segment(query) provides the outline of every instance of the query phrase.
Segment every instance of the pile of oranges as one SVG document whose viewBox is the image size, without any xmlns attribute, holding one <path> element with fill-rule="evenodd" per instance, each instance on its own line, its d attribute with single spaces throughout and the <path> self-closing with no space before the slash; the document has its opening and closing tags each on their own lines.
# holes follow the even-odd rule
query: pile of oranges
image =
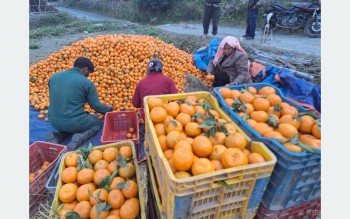
<svg viewBox="0 0 350 219">
<path fill-rule="evenodd" d="M 135 129 L 132 127 L 131 126 L 128 130 L 127 137 L 127 139 L 136 139 L 137 138 L 137 134 L 135 133 Z"/>
<path fill-rule="evenodd" d="M 60 216 L 64 218 L 70 211 L 79 214 L 80 218 L 86 219 L 88 218 L 95 219 L 131 218 L 135 218 L 139 215 L 140 209 L 140 205 L 138 197 L 138 186 L 135 174 L 136 170 L 132 158 L 132 148 L 128 145 L 119 147 L 119 151 L 116 147 L 108 147 L 104 150 L 96 149 L 92 150 L 88 154 L 85 159 L 81 154 L 76 151 L 66 155 L 64 161 L 65 167 L 61 173 L 62 185 L 59 190 L 58 198 L 62 206 L 55 210 L 56 216 Z"/>
<path fill-rule="evenodd" d="M 237 131 L 236 126 L 232 124 L 232 121 L 228 121 L 222 118 L 217 110 L 211 107 L 209 103 L 206 99 L 199 99 L 193 95 L 189 95 L 182 100 L 165 103 L 159 98 L 155 97 L 148 98 L 149 114 L 145 114 L 151 119 L 161 148 L 164 156 L 167 160 L 176 178 L 185 178 L 202 174 L 213 172 L 217 170 L 256 163 L 265 162 L 265 158 L 261 154 L 249 151 L 247 136 Z"/>
<path fill-rule="evenodd" d="M 314 116 L 298 112 L 298 109 L 284 101 L 282 99 L 276 92 L 274 88 L 270 86 L 265 86 L 259 89 L 249 85 L 247 88 L 242 90 L 232 89 L 226 87 L 218 89 L 218 93 L 222 96 L 226 105 L 234 111 L 251 127 L 262 136 L 266 138 L 273 138 L 279 140 L 284 147 L 291 151 L 299 153 L 303 151 L 303 149 L 297 145 L 299 141 L 306 145 L 321 149 L 321 135 L 320 120 Z"/>
<path fill-rule="evenodd" d="M 46 59 L 38 62 L 30 67 L 29 78 L 29 98 L 31 106 L 38 110 L 45 110 L 49 105 L 48 80 L 52 74 L 72 68 L 76 58 L 80 56 L 84 56 L 91 59 L 95 66 L 95 71 L 88 77 L 96 86 L 101 103 L 113 105 L 115 111 L 126 110 L 139 110 L 132 107 L 131 100 L 137 83 L 146 76 L 147 65 L 150 59 L 157 57 L 163 64 L 163 74 L 172 78 L 179 92 L 183 92 L 183 86 L 185 83 L 185 74 L 188 73 L 197 77 L 204 81 L 205 73 L 196 68 L 192 55 L 164 42 L 159 39 L 148 36 L 120 34 L 112 35 L 101 35 L 94 37 L 89 37 L 74 43 L 52 54 Z M 85 110 L 92 113 L 95 112 L 86 104 Z"/>
<path fill-rule="evenodd" d="M 31 172 L 29 174 L 29 182 L 32 182 L 35 178 L 37 176 L 43 172 L 48 166 L 51 163 L 48 161 L 44 161 L 40 168 L 41 169 L 35 170 L 37 171 Z"/>
</svg>

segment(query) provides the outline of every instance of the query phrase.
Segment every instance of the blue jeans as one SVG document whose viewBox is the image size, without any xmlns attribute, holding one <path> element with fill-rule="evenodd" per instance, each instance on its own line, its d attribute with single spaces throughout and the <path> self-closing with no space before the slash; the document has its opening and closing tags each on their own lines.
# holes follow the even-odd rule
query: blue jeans
<svg viewBox="0 0 350 219">
<path fill-rule="evenodd" d="M 252 37 L 255 37 L 256 23 L 257 18 L 259 10 L 260 9 L 257 8 L 253 9 L 248 9 L 247 26 L 246 31 L 246 35 L 248 35 Z"/>
</svg>

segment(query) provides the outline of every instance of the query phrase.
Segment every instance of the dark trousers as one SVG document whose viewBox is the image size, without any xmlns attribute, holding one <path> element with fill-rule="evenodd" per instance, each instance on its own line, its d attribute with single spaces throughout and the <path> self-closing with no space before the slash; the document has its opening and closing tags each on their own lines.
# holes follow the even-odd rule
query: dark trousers
<svg viewBox="0 0 350 219">
<path fill-rule="evenodd" d="M 246 35 L 248 35 L 252 37 L 255 37 L 256 23 L 257 18 L 259 10 L 260 9 L 257 8 L 253 9 L 248 9 L 247 26 L 246 31 Z"/>
<path fill-rule="evenodd" d="M 209 6 L 205 5 L 204 8 L 203 28 L 203 32 L 204 34 L 208 34 L 209 24 L 210 24 L 210 20 L 212 20 L 212 34 L 215 35 L 217 34 L 218 29 L 218 25 L 221 12 L 221 8 L 219 7 Z"/>
<path fill-rule="evenodd" d="M 213 73 L 215 77 L 213 83 L 213 87 L 225 86 L 225 85 L 230 83 L 230 80 L 229 75 L 224 72 L 220 71 L 221 70 L 217 67 L 215 67 L 213 71 Z"/>
</svg>

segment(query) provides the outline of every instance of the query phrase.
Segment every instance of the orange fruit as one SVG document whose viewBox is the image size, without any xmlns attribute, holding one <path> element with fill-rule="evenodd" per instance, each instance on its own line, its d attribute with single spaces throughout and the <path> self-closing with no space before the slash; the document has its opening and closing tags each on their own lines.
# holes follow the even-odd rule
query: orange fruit
<svg viewBox="0 0 350 219">
<path fill-rule="evenodd" d="M 163 122 L 166 118 L 167 114 L 166 110 L 162 107 L 157 107 L 153 108 L 150 112 L 150 114 L 149 114 L 151 119 L 154 123 L 158 123 Z"/>
<path fill-rule="evenodd" d="M 124 157 L 127 158 L 127 159 L 132 157 L 133 156 L 132 149 L 130 146 L 126 145 L 125 145 L 121 147 L 120 146 L 119 153 L 120 154 Z"/>
<path fill-rule="evenodd" d="M 110 190 L 113 190 L 118 189 L 117 186 L 119 183 L 123 183 L 126 182 L 125 179 L 119 176 L 115 177 L 114 177 L 110 185 Z"/>
<path fill-rule="evenodd" d="M 293 152 L 299 153 L 303 151 L 299 146 L 292 144 L 289 142 L 286 142 L 282 143 L 283 146 L 289 150 Z"/>
<path fill-rule="evenodd" d="M 299 115 L 298 114 L 298 112 L 297 108 L 296 108 L 293 106 L 282 106 L 282 105 L 281 103 L 282 108 L 281 112 L 281 116 L 289 114 L 295 116 Z"/>
<path fill-rule="evenodd" d="M 111 205 L 112 209 L 119 209 L 123 204 L 125 200 L 124 196 L 121 190 L 117 189 L 114 189 L 109 192 L 107 200 L 107 203 Z"/>
<path fill-rule="evenodd" d="M 232 104 L 235 103 L 234 99 L 230 98 L 225 98 L 224 100 L 225 104 L 229 107 L 232 107 Z"/>
<path fill-rule="evenodd" d="M 242 93 L 238 90 L 233 89 L 232 91 L 231 89 L 231 93 L 233 100 L 236 96 L 236 98 L 240 98 L 239 97 Z"/>
<path fill-rule="evenodd" d="M 109 216 L 113 215 L 118 216 L 120 216 L 120 209 L 114 209 L 110 210 L 110 215 Z"/>
<path fill-rule="evenodd" d="M 188 122 L 185 127 L 185 132 L 188 136 L 192 137 L 199 136 L 197 135 L 201 134 L 201 128 L 199 128 L 199 124 L 195 122 Z"/>
<path fill-rule="evenodd" d="M 260 154 L 255 152 L 250 153 L 247 157 L 248 159 L 248 164 L 260 163 L 265 162 L 265 161 L 264 157 Z"/>
<path fill-rule="evenodd" d="M 177 142 L 181 140 L 182 139 L 181 134 L 180 132 L 176 131 L 172 131 L 168 133 L 166 139 L 166 145 L 170 148 L 174 148 Z"/>
<path fill-rule="evenodd" d="M 72 212 L 72 210 L 63 208 L 59 211 L 60 219 L 66 219 L 65 215 L 69 212 Z"/>
<path fill-rule="evenodd" d="M 76 196 L 76 192 L 78 188 L 74 183 L 69 183 L 62 185 L 62 186 L 59 190 L 59 199 L 63 202 L 71 202 L 75 200 Z"/>
<path fill-rule="evenodd" d="M 127 130 L 131 133 L 132 133 L 136 130 L 132 127 L 131 127 Z"/>
<path fill-rule="evenodd" d="M 219 94 L 221 94 L 223 98 L 224 99 L 229 98 L 233 98 L 233 96 L 231 90 L 231 89 L 224 87 L 222 88 L 221 88 L 217 90 Z"/>
<path fill-rule="evenodd" d="M 200 114 L 205 115 L 205 111 L 203 107 L 204 106 L 197 105 L 193 106 L 195 107 L 195 112 L 196 114 Z"/>
<path fill-rule="evenodd" d="M 246 148 L 245 148 L 242 150 L 245 155 L 248 156 L 251 152 Z"/>
<path fill-rule="evenodd" d="M 121 191 L 126 199 L 128 199 L 136 196 L 138 192 L 138 186 L 136 182 L 132 180 L 128 180 L 130 181 L 127 181 L 127 186 L 126 188 L 122 188 Z"/>
<path fill-rule="evenodd" d="M 207 173 L 216 171 L 215 170 L 215 167 L 211 161 L 209 159 L 205 158 L 198 158 L 193 164 L 191 170 L 193 176 L 197 176 L 198 175 Z"/>
<path fill-rule="evenodd" d="M 281 115 L 281 111 L 279 110 L 282 110 L 276 107 L 270 106 L 267 112 L 269 115 L 276 115 L 278 117 L 282 116 Z"/>
<path fill-rule="evenodd" d="M 282 99 L 279 95 L 275 94 L 270 94 L 265 98 L 270 102 L 270 106 L 276 106 L 281 104 L 282 103 Z"/>
<path fill-rule="evenodd" d="M 214 136 L 209 136 L 209 140 L 211 141 L 213 145 L 223 145 L 225 141 L 226 137 L 226 134 L 223 132 L 215 132 Z"/>
<path fill-rule="evenodd" d="M 164 135 L 166 135 L 165 126 L 163 123 L 158 123 L 154 125 L 154 128 L 157 136 Z"/>
<path fill-rule="evenodd" d="M 101 211 L 98 215 L 97 206 L 98 205 L 93 205 L 90 211 L 90 219 L 105 219 L 109 214 L 109 210 L 105 210 Z"/>
<path fill-rule="evenodd" d="M 220 170 L 224 169 L 224 168 L 220 160 L 211 160 L 211 161 L 214 166 L 215 170 Z"/>
<path fill-rule="evenodd" d="M 75 200 L 74 201 L 66 203 L 63 203 L 63 209 L 67 209 L 73 211 L 74 207 L 79 203 L 77 202 L 79 201 Z"/>
<path fill-rule="evenodd" d="M 100 185 L 98 184 L 108 176 L 111 176 L 111 173 L 106 169 L 99 169 L 101 170 L 97 170 L 94 175 L 93 180 L 96 185 Z"/>
<path fill-rule="evenodd" d="M 192 152 L 187 149 L 183 147 L 182 148 L 178 148 L 178 149 L 174 151 L 172 158 L 173 164 L 176 169 L 180 171 L 188 171 L 191 167 L 193 162 L 194 156 Z"/>
<path fill-rule="evenodd" d="M 198 101 L 197 97 L 193 95 L 190 95 L 186 97 L 185 100 L 186 101 L 190 102 L 192 105 L 195 105 Z"/>
<path fill-rule="evenodd" d="M 254 99 L 253 103 L 252 103 L 255 110 L 256 111 L 268 111 L 268 110 L 270 106 L 270 102 L 266 98 L 258 97 Z"/>
<path fill-rule="evenodd" d="M 103 159 L 98 161 L 97 161 L 94 166 L 94 171 L 96 172 L 97 170 L 104 169 L 108 169 L 109 163 L 109 162 Z"/>
<path fill-rule="evenodd" d="M 96 149 L 94 150 L 93 150 L 89 153 L 88 158 L 90 163 L 93 165 L 99 160 L 101 160 L 103 157 L 103 152 L 100 150 Z"/>
<path fill-rule="evenodd" d="M 189 105 L 186 103 L 182 103 L 180 106 L 180 113 L 185 113 L 190 115 L 194 115 L 195 113 L 195 109 L 193 105 Z"/>
<path fill-rule="evenodd" d="M 188 122 L 191 122 L 191 115 L 184 113 L 179 113 L 176 117 L 175 119 L 181 123 L 184 128 L 185 126 Z"/>
<path fill-rule="evenodd" d="M 186 137 L 185 140 L 186 141 L 192 145 L 194 139 L 189 137 Z"/>
<path fill-rule="evenodd" d="M 245 121 L 250 127 L 254 127 L 255 123 L 256 125 L 257 123 L 258 122 L 252 119 L 248 119 Z"/>
<path fill-rule="evenodd" d="M 75 206 L 73 211 L 77 212 L 79 215 L 81 219 L 86 219 L 90 218 L 90 212 L 92 207 L 89 201 L 81 201 Z"/>
<path fill-rule="evenodd" d="M 246 107 L 245 112 L 245 113 L 249 114 L 254 111 L 255 111 L 255 109 L 253 105 L 254 104 L 249 103 L 245 103 L 244 106 Z"/>
<path fill-rule="evenodd" d="M 133 198 L 127 199 L 121 207 L 120 210 L 120 217 L 123 218 L 133 219 L 137 217 L 139 215 L 140 209 L 139 199 L 134 197 Z"/>
<path fill-rule="evenodd" d="M 84 168 L 80 170 L 77 174 L 77 179 L 78 183 L 83 184 L 85 184 L 93 181 L 93 176 L 94 178 L 95 171 L 89 168 Z"/>
<path fill-rule="evenodd" d="M 172 159 L 168 159 L 168 163 L 174 175 L 177 171 L 178 173 L 178 170 L 174 167 Z"/>
<path fill-rule="evenodd" d="M 304 115 L 300 117 L 301 119 L 300 125 L 298 130 L 303 133 L 306 134 L 311 134 L 312 132 L 312 128 L 316 123 L 314 118 L 308 115 Z"/>
<path fill-rule="evenodd" d="M 173 149 L 168 149 L 163 152 L 164 154 L 164 156 L 167 160 L 172 159 L 174 151 Z"/>
<path fill-rule="evenodd" d="M 163 151 L 167 150 L 168 149 L 169 149 L 166 143 L 166 135 L 159 135 L 158 138 L 159 143 L 162 150 Z"/>
<path fill-rule="evenodd" d="M 180 140 L 182 141 L 177 142 L 174 148 L 174 152 L 175 151 L 180 148 L 184 148 L 190 151 L 191 153 L 192 151 L 192 146 L 190 142 L 189 144 L 189 142 L 185 140 Z"/>
<path fill-rule="evenodd" d="M 174 176 L 179 179 L 182 179 L 187 178 L 192 176 L 189 172 L 183 171 L 179 171 L 175 173 Z"/>
<path fill-rule="evenodd" d="M 257 93 L 257 94 L 261 95 L 265 95 L 267 96 L 271 94 L 276 94 L 276 92 L 274 88 L 269 86 L 265 86 L 261 88 L 260 88 Z"/>
<path fill-rule="evenodd" d="M 279 132 L 275 131 L 271 131 L 266 133 L 263 135 L 263 137 L 268 138 L 284 138 L 284 136 Z"/>
<path fill-rule="evenodd" d="M 113 172 L 116 171 L 118 166 L 117 167 L 117 162 L 115 161 L 113 161 L 109 163 L 107 169 L 111 174 L 115 173 Z"/>
<path fill-rule="evenodd" d="M 245 103 L 253 103 L 254 99 L 255 99 L 254 95 L 249 92 L 245 92 L 241 94 L 238 99 L 244 102 Z"/>
<path fill-rule="evenodd" d="M 242 150 L 247 146 L 248 142 L 245 136 L 242 134 L 238 132 L 234 132 L 236 133 L 230 134 L 230 135 L 226 137 L 225 142 L 225 146 L 228 148 L 237 148 L 241 150 Z"/>
<path fill-rule="evenodd" d="M 76 198 L 79 202 L 84 201 L 88 201 L 90 200 L 90 196 L 88 192 L 88 189 L 91 193 L 94 192 L 96 190 L 96 186 L 95 184 L 91 182 L 91 183 L 84 184 L 78 187 L 78 189 L 76 193 Z"/>
<path fill-rule="evenodd" d="M 162 107 L 163 105 L 163 104 L 162 100 L 156 97 L 149 97 L 147 101 L 149 109 L 151 110 L 156 107 Z"/>
<path fill-rule="evenodd" d="M 248 86 L 247 88 L 249 92 L 253 94 L 253 95 L 257 94 L 257 89 L 256 88 L 252 86 Z"/>
<path fill-rule="evenodd" d="M 168 103 L 166 107 L 165 108 L 165 109 L 167 113 L 167 115 L 169 115 L 175 118 L 178 114 L 180 110 L 180 106 L 179 105 L 177 102 L 172 102 Z"/>
<path fill-rule="evenodd" d="M 79 154 L 75 152 L 73 152 L 69 154 L 65 157 L 65 166 L 68 167 L 77 167 L 78 165 L 77 159 L 79 159 Z"/>
<path fill-rule="evenodd" d="M 92 193 L 93 196 L 90 196 L 90 204 L 93 206 L 97 205 L 96 204 L 96 200 L 100 201 L 104 202 L 102 201 L 107 201 L 108 197 L 108 191 L 104 189 L 100 188 L 98 189 L 97 189 L 93 192 Z M 99 196 L 96 195 L 99 193 Z"/>
<path fill-rule="evenodd" d="M 224 127 L 225 127 L 228 133 L 231 134 L 237 131 L 236 126 L 231 123 L 225 123 Z"/>
<path fill-rule="evenodd" d="M 219 115 L 218 111 L 212 109 L 210 110 L 206 113 L 206 117 L 209 118 L 209 113 L 211 113 L 216 119 L 220 119 L 220 113 Z"/>
<path fill-rule="evenodd" d="M 77 178 L 77 174 L 76 167 L 70 166 L 72 167 L 68 167 L 62 171 L 61 176 L 62 181 L 65 183 L 71 183 L 75 182 Z"/>
<path fill-rule="evenodd" d="M 255 124 L 252 128 L 261 135 L 263 136 L 265 134 L 269 132 L 273 131 L 273 128 L 268 125 L 269 124 L 259 122 Z"/>
<path fill-rule="evenodd" d="M 280 124 L 285 123 L 286 123 L 293 125 L 297 130 L 300 126 L 300 122 L 297 118 L 296 120 L 296 117 L 290 114 L 285 114 L 287 115 L 282 115 L 284 116 L 280 117 L 279 122 Z"/>
<path fill-rule="evenodd" d="M 109 162 L 115 160 L 116 160 L 118 153 L 118 149 L 114 147 L 110 147 L 106 148 L 103 152 L 103 159 Z"/>
<path fill-rule="evenodd" d="M 276 131 L 281 133 L 281 134 L 287 138 L 291 138 L 294 136 L 292 135 L 297 135 L 298 134 L 298 130 L 293 125 L 286 123 L 281 123 L 283 124 L 279 124 L 277 128 L 275 129 Z"/>
<path fill-rule="evenodd" d="M 136 171 L 134 164 L 131 162 L 127 164 L 127 165 L 120 168 L 119 175 L 124 178 L 131 178 L 135 175 Z"/>
<path fill-rule="evenodd" d="M 263 111 L 254 111 L 249 114 L 250 119 L 252 119 L 259 123 L 263 123 L 267 121 L 269 114 L 268 116 L 267 112 Z"/>
<path fill-rule="evenodd" d="M 182 124 L 179 121 L 175 120 L 170 120 L 172 121 L 167 124 L 165 124 L 165 130 L 167 134 L 171 132 L 171 131 L 175 131 L 182 132 L 183 128 Z"/>
<path fill-rule="evenodd" d="M 198 156 L 199 157 L 206 157 L 211 153 L 212 149 L 212 144 L 208 137 L 201 135 L 196 137 L 195 137 L 193 141 L 192 147 L 194 154 Z"/>
<path fill-rule="evenodd" d="M 226 150 L 227 150 L 227 147 L 223 145 L 214 145 L 212 150 L 209 156 L 209 159 L 212 160 L 221 160 L 222 153 Z"/>
<path fill-rule="evenodd" d="M 224 168 L 228 168 L 238 166 L 243 166 L 248 164 L 248 159 L 246 155 L 240 149 L 236 148 L 229 148 L 225 151 L 224 151 L 221 157 L 221 162 Z"/>
<path fill-rule="evenodd" d="M 316 138 L 321 139 L 321 129 L 319 125 L 315 123 L 312 128 L 312 133 Z"/>
</svg>

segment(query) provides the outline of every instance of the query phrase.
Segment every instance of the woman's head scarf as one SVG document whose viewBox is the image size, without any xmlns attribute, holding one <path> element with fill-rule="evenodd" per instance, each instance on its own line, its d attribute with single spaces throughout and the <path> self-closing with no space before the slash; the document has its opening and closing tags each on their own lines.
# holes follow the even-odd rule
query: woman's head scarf
<svg viewBox="0 0 350 219">
<path fill-rule="evenodd" d="M 240 46 L 240 43 L 238 39 L 232 36 L 226 36 L 220 43 L 218 49 L 214 58 L 213 61 L 214 66 L 217 66 L 219 59 L 224 55 L 223 50 L 223 49 L 226 43 L 227 44 L 231 47 L 243 52 L 244 53 L 247 55 L 247 54 L 244 49 Z"/>
</svg>

